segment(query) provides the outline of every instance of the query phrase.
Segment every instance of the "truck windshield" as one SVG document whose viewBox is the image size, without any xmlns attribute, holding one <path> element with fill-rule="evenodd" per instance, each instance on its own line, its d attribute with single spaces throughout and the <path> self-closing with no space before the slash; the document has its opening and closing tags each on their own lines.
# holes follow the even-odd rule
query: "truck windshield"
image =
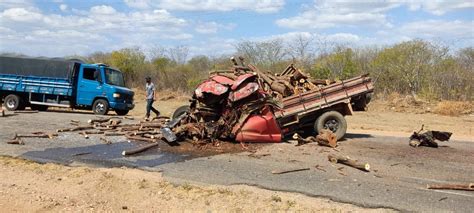
<svg viewBox="0 0 474 213">
<path fill-rule="evenodd" d="M 123 76 L 121 72 L 116 70 L 110 69 L 107 68 L 106 70 L 105 68 L 106 82 L 107 83 L 111 85 L 114 85 L 123 87 L 125 86 Z"/>
</svg>

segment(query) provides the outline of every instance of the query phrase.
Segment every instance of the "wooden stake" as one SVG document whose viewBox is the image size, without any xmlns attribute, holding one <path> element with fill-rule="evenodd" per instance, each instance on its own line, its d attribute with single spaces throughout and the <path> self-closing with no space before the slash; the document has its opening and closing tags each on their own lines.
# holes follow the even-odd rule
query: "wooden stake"
<svg viewBox="0 0 474 213">
<path fill-rule="evenodd" d="M 370 170 L 370 165 L 367 163 L 360 163 L 355 160 L 350 159 L 349 157 L 339 156 L 334 155 L 330 154 L 329 156 L 328 154 L 328 160 L 334 163 L 339 163 L 359 169 L 363 171 L 369 172 Z"/>
<path fill-rule="evenodd" d="M 122 152 L 122 155 L 125 156 L 131 155 L 143 152 L 151 148 L 155 147 L 159 145 L 159 143 L 155 142 L 156 143 L 147 144 L 147 145 L 136 148 L 135 149 L 125 150 Z"/>
<path fill-rule="evenodd" d="M 14 140 L 7 141 L 7 144 L 24 145 L 25 144 L 22 140 L 18 139 L 14 139 Z"/>
<path fill-rule="evenodd" d="M 283 174 L 287 173 L 296 172 L 308 170 L 310 170 L 310 168 L 299 168 L 299 169 L 283 170 L 274 170 L 273 169 L 272 174 Z"/>
<path fill-rule="evenodd" d="M 427 185 L 427 188 L 430 189 L 434 189 L 451 190 L 461 190 L 470 191 L 474 191 L 474 183 L 470 183 L 468 184 L 437 184 Z"/>
</svg>

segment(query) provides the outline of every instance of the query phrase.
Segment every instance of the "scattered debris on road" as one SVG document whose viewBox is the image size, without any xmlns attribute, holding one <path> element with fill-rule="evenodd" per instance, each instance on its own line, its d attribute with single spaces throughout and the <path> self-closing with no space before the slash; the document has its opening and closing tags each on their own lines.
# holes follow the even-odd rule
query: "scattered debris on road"
<svg viewBox="0 0 474 213">
<path fill-rule="evenodd" d="M 429 184 L 427 185 L 427 189 L 432 189 L 449 190 L 461 190 L 470 191 L 474 191 L 474 183 L 470 183 L 466 184 Z"/>
<path fill-rule="evenodd" d="M 341 156 L 330 154 L 328 156 L 328 160 L 332 162 L 333 163 L 340 163 L 351 167 L 356 168 L 363 171 L 370 172 L 370 165 L 367 163 L 361 163 L 356 160 L 353 160 L 348 157 Z"/>
<path fill-rule="evenodd" d="M 421 128 L 418 132 L 414 132 L 410 137 L 409 145 L 413 147 L 424 146 L 432 147 L 434 148 L 438 148 L 438 144 L 435 140 L 442 141 L 449 141 L 450 138 L 452 134 L 451 132 L 437 131 L 424 131 L 423 133 L 424 126 L 423 124 Z"/>
<path fill-rule="evenodd" d="M 18 110 L 14 111 L 14 113 L 19 114 L 26 114 L 37 113 L 40 111 L 32 110 Z"/>
<path fill-rule="evenodd" d="M 128 150 L 123 151 L 122 154 L 123 156 L 127 156 L 137 154 L 145 151 L 151 148 L 155 147 L 159 145 L 159 143 L 155 142 L 157 143 L 153 143 L 149 144 L 136 148 Z"/>
<path fill-rule="evenodd" d="M 334 148 L 337 146 L 337 137 L 332 131 L 324 129 L 325 130 L 320 131 L 320 132 L 316 137 L 310 136 L 306 138 L 301 137 L 298 133 L 293 134 L 293 139 L 298 141 L 297 146 L 299 146 L 308 143 L 316 143 L 322 146 L 326 146 Z"/>
<path fill-rule="evenodd" d="M 21 145 L 25 145 L 25 144 L 21 139 L 12 139 L 14 140 L 10 140 L 5 143 L 9 144 Z"/>
<path fill-rule="evenodd" d="M 274 170 L 273 169 L 272 174 L 282 174 L 296 172 L 310 170 L 310 168 L 298 168 L 298 169 L 282 170 Z"/>
</svg>

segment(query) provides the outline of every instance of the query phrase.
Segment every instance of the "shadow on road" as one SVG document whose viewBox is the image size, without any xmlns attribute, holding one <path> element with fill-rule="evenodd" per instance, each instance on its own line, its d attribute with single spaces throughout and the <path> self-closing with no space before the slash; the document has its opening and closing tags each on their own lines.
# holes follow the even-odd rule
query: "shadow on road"
<svg viewBox="0 0 474 213">
<path fill-rule="evenodd" d="M 349 139 L 367 138 L 373 138 L 374 136 L 370 134 L 353 133 L 352 133 L 346 133 L 344 137 L 344 138 Z"/>
</svg>

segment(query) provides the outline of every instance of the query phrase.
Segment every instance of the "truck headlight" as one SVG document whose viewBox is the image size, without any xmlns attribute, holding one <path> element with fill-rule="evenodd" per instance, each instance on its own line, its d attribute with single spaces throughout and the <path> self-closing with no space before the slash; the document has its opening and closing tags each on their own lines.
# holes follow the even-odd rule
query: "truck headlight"
<svg viewBox="0 0 474 213">
<path fill-rule="evenodd" d="M 113 98 L 120 98 L 121 97 L 120 93 L 113 93 Z"/>
</svg>

